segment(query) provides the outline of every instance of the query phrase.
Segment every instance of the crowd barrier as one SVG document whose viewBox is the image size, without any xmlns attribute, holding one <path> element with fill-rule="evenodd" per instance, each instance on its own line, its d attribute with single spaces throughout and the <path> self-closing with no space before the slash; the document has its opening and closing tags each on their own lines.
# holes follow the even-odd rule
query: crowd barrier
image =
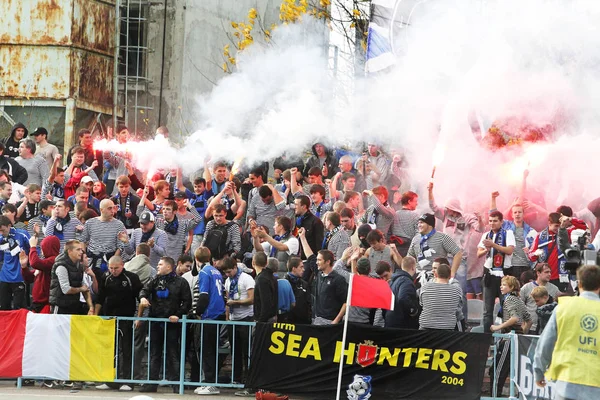
<svg viewBox="0 0 600 400">
<path fill-rule="evenodd" d="M 111 317 L 105 317 L 105 319 L 114 319 L 119 333 L 115 337 L 115 345 L 117 349 L 124 344 L 131 346 L 131 358 L 126 360 L 120 352 L 115 350 L 115 369 L 114 380 L 110 381 L 116 384 L 145 384 L 168 385 L 178 387 L 179 394 L 183 394 L 186 387 L 211 386 L 234 388 L 243 388 L 244 384 L 234 381 L 234 371 L 239 358 L 235 356 L 235 352 L 242 349 L 236 342 L 242 340 L 243 348 L 248 354 L 242 357 L 243 368 L 249 368 L 252 348 L 252 336 L 255 322 L 198 320 L 183 317 L 176 324 L 165 318 Z M 510 372 L 508 378 L 510 399 L 516 399 L 516 364 L 518 336 L 513 333 L 504 334 L 493 333 L 494 341 L 491 364 L 492 374 L 489 379 L 494 380 L 497 375 L 495 362 L 499 341 L 504 340 L 510 341 Z M 215 365 L 221 365 L 224 358 L 231 354 L 231 371 L 227 382 L 218 382 L 218 372 L 212 380 L 207 380 L 202 371 L 207 360 L 205 352 L 208 347 L 214 348 Z M 163 332 L 160 341 L 162 349 L 162 371 L 158 379 L 151 379 L 150 363 L 152 346 L 160 342 L 156 338 L 158 330 Z M 177 378 L 171 376 L 167 362 L 167 345 L 169 339 L 174 340 L 168 332 L 174 332 L 179 339 L 176 345 L 179 361 Z M 196 363 L 201 378 L 196 382 L 186 377 L 186 363 Z M 30 376 L 23 376 L 17 379 L 17 387 L 21 388 L 23 379 L 52 379 L 52 377 Z M 228 349 L 221 346 L 225 335 L 230 340 Z M 140 357 L 140 339 L 144 350 L 145 363 Z M 130 366 L 128 375 L 124 376 L 122 371 L 126 363 Z M 502 397 L 485 396 L 481 400 L 496 400 Z M 214 344 L 206 346 L 201 344 L 213 340 Z M 190 352 L 198 355 L 195 359 L 189 356 Z M 140 321 L 141 327 L 136 327 L 136 321 Z M 224 329 L 228 329 L 230 333 L 224 334 Z M 176 347 L 171 343 L 171 349 Z"/>
</svg>

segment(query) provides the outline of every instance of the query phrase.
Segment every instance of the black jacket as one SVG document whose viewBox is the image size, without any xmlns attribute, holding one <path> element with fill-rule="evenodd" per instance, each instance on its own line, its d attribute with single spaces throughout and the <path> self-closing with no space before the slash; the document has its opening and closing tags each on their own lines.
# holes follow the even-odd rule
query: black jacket
<svg viewBox="0 0 600 400">
<path fill-rule="evenodd" d="M 269 322 L 267 321 L 278 314 L 278 285 L 277 280 L 274 276 L 273 272 L 268 268 L 264 268 L 257 276 L 255 281 L 253 311 L 254 309 L 254 319 L 258 322 Z"/>
<path fill-rule="evenodd" d="M 320 218 L 317 217 L 309 211 L 298 219 L 296 220 L 300 222 L 297 226 L 297 228 L 304 227 L 306 232 L 305 235 L 308 243 L 313 253 L 316 254 L 322 247 L 324 236 L 324 227 L 323 223 Z M 302 251 L 300 252 L 302 259 L 306 259 L 306 255 L 304 249 L 302 249 L 302 245 L 300 245 Z"/>
<path fill-rule="evenodd" d="M 4 155 L 0 155 L 0 169 L 6 171 L 9 175 L 11 177 L 12 181 L 20 184 L 24 184 L 28 178 L 28 174 L 27 170 L 23 167 L 16 161 L 14 159 Z"/>
<path fill-rule="evenodd" d="M 324 162 L 327 164 L 328 174 L 323 179 L 332 179 L 339 170 L 338 165 L 339 161 L 337 156 L 335 155 L 335 151 L 331 149 L 325 148 L 326 157 Z M 303 173 L 306 178 L 310 169 L 314 167 L 318 167 L 322 170 L 323 166 L 319 159 L 315 150 L 315 143 L 312 147 L 313 156 L 309 157 L 305 165 Z"/>
<path fill-rule="evenodd" d="M 192 303 L 192 297 L 189 285 L 186 280 L 173 274 L 168 275 L 157 275 L 147 283 L 141 291 L 139 297 L 146 299 L 151 303 L 149 317 L 163 318 L 167 318 L 171 316 L 178 316 L 180 319 L 183 315 L 187 315 Z"/>
<path fill-rule="evenodd" d="M 389 283 L 392 291 L 395 297 L 394 311 L 388 310 L 385 311 L 385 328 L 419 329 L 418 319 L 419 303 L 412 277 L 406 271 L 400 270 L 395 270 Z"/>
<path fill-rule="evenodd" d="M 290 313 L 290 322 L 296 324 L 311 324 L 312 320 L 312 301 L 310 287 L 308 283 L 301 278 L 296 277 L 292 278 L 288 272 L 285 278 L 289 281 L 292 287 L 296 301 L 295 306 Z"/>
<path fill-rule="evenodd" d="M 121 210 L 117 211 L 116 218 L 120 220 L 124 224 L 126 229 L 134 229 L 139 228 L 139 218 L 136 212 L 138 206 L 140 202 L 140 198 L 133 194 L 131 194 L 130 201 L 130 207 L 131 217 L 127 218 L 125 216 L 125 206 L 121 207 Z M 118 209 L 120 207 L 119 200 L 116 195 L 110 198 L 116 204 Z M 124 205 L 126 205 L 126 199 L 123 200 Z"/>
<path fill-rule="evenodd" d="M 98 296 L 96 302 L 102 306 L 102 314 L 108 316 L 126 316 L 130 317 L 135 315 L 136 307 L 136 301 L 143 286 L 138 276 L 134 273 L 124 270 L 115 278 L 110 272 L 106 272 L 98 281 Z"/>
<path fill-rule="evenodd" d="M 9 157 L 15 158 L 19 156 L 19 150 L 18 152 L 19 145 L 19 141 L 14 139 L 15 130 L 22 127 L 25 131 L 23 139 L 28 136 L 28 130 L 25 125 L 19 122 L 12 127 L 10 135 L 4 140 L 5 149 L 3 154 Z"/>
</svg>

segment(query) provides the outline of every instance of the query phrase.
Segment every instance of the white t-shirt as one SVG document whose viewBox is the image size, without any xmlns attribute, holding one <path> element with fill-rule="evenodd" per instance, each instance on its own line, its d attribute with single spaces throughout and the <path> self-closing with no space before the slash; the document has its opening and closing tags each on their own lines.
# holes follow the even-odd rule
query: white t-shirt
<svg viewBox="0 0 600 400">
<path fill-rule="evenodd" d="M 506 247 L 512 246 L 516 246 L 516 242 L 513 230 L 505 230 L 506 234 Z M 491 257 L 491 249 L 486 258 L 484 266 L 485 267 L 491 270 L 493 265 L 493 261 Z M 510 255 L 505 255 L 503 268 L 508 268 L 512 267 L 512 254 Z M 479 248 L 485 249 L 485 246 L 483 245 L 483 241 L 488 238 L 490 232 L 486 232 L 482 237 L 478 245 Z M 498 273 L 495 271 L 491 271 L 493 275 L 503 276 L 503 273 Z M 495 241 L 497 234 L 493 234 L 491 241 Z"/>
<path fill-rule="evenodd" d="M 249 274 L 242 272 L 239 276 L 237 293 L 233 297 L 234 300 L 245 300 L 249 298 L 248 294 L 248 290 L 252 289 L 253 290 L 255 286 L 255 281 Z M 229 318 L 231 320 L 239 320 L 253 316 L 253 304 L 246 305 L 237 305 L 230 307 Z M 231 282 L 231 278 L 227 278 L 225 285 L 225 290 L 229 299 L 229 293 Z"/>
<path fill-rule="evenodd" d="M 287 245 L 288 249 L 287 254 L 291 256 L 292 255 L 298 255 L 299 249 L 299 240 L 295 237 L 289 237 L 285 243 Z M 272 246 L 267 242 L 263 242 L 262 245 L 264 250 L 267 255 L 270 255 L 271 250 Z"/>
</svg>

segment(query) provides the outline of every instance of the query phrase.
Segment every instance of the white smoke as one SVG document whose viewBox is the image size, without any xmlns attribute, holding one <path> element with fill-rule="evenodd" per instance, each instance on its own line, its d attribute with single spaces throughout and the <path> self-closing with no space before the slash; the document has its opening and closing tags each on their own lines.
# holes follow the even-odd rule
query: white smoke
<svg viewBox="0 0 600 400">
<path fill-rule="evenodd" d="M 432 0 L 420 4 L 411 24 L 396 41 L 401 49 L 397 65 L 391 72 L 366 78 L 356 78 L 353 96 L 347 99 L 336 96 L 339 83 L 327 70 L 327 49 L 319 23 L 305 18 L 305 23 L 279 27 L 274 31 L 273 46 L 254 45 L 239 56 L 238 70 L 220 81 L 211 93 L 198 99 L 197 119 L 202 122 L 174 157 L 187 173 L 202 168 L 204 158 L 235 160 L 243 156 L 247 163 L 272 159 L 283 154 L 300 154 L 318 140 L 333 146 L 378 141 L 389 151 L 400 150 L 408 156 L 414 183 L 423 188 L 431 172 L 432 158 L 436 146 L 442 146 L 445 155 L 436 172 L 436 194 L 440 198 L 454 196 L 466 201 L 486 202 L 491 191 L 501 190 L 505 202 L 519 185 L 523 169 L 530 168 L 529 183 L 545 190 L 548 209 L 567 199 L 576 208 L 600 193 L 600 185 L 590 165 L 600 147 L 600 139 L 596 132 L 600 115 L 597 105 L 600 98 L 600 36 L 596 34 L 600 13 L 600 2 L 585 1 L 531 0 L 526 1 Z M 495 153 L 481 147 L 474 138 L 468 120 L 470 113 L 475 113 L 484 126 L 518 117 L 538 126 L 551 124 L 555 127 L 554 142 L 529 145 Z M 149 154 L 161 156 L 161 150 L 148 150 Z"/>
</svg>

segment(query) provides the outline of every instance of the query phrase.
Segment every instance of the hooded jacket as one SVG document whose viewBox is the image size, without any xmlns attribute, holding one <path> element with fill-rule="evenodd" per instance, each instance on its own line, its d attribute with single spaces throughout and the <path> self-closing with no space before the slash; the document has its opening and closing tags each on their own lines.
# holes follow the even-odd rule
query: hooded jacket
<svg viewBox="0 0 600 400">
<path fill-rule="evenodd" d="M 21 128 L 25 130 L 24 134 L 23 139 L 28 136 L 28 130 L 25 125 L 19 122 L 14 125 L 11 130 L 10 136 L 5 139 L 4 143 L 6 148 L 5 149 L 4 154 L 9 157 L 15 158 L 15 157 L 19 156 L 19 141 L 14 139 L 14 136 L 16 129 Z"/>
<path fill-rule="evenodd" d="M 338 165 L 339 161 L 336 155 L 334 150 L 325 147 L 325 156 L 326 154 L 325 163 L 327 166 L 328 174 L 323 179 L 332 179 L 339 170 Z M 304 177 L 308 176 L 309 170 L 314 167 L 319 167 L 319 169 L 322 169 L 323 165 L 320 161 L 316 151 L 315 146 L 323 143 L 315 143 L 312 147 L 313 156 L 309 157 L 309 158 L 306 162 L 303 173 Z"/>
<path fill-rule="evenodd" d="M 385 328 L 418 329 L 418 305 L 419 303 L 412 277 L 406 271 L 400 270 L 396 270 L 393 274 L 389 282 L 390 287 L 395 297 L 394 311 L 385 310 Z"/>
<path fill-rule="evenodd" d="M 28 178 L 28 174 L 27 170 L 16 161 L 12 158 L 5 155 L 0 154 L 0 169 L 6 171 L 13 181 L 20 184 L 24 184 Z"/>
<path fill-rule="evenodd" d="M 51 277 L 51 273 L 54 262 L 60 251 L 60 240 L 55 236 L 48 236 L 41 241 L 41 248 L 45 258 L 41 259 L 38 254 L 37 248 L 31 248 L 29 255 L 29 263 L 32 268 L 39 271 L 36 276 L 30 269 L 22 269 L 23 276 L 26 282 L 34 283 L 32 293 L 33 303 L 44 304 L 49 304 L 49 296 Z"/>
</svg>

